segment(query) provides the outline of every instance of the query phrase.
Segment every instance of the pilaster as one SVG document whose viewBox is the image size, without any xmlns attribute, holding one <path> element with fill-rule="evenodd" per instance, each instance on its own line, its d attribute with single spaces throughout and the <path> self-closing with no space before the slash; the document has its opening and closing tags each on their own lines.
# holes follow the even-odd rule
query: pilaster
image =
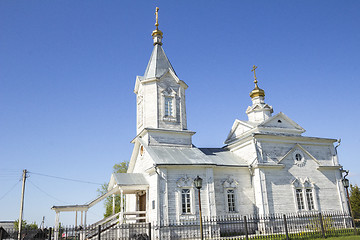
<svg viewBox="0 0 360 240">
<path fill-rule="evenodd" d="M 215 195 L 214 176 L 213 172 L 213 168 L 206 168 L 206 181 L 207 191 L 208 213 L 207 215 L 210 216 L 216 216 L 216 210 Z"/>
</svg>

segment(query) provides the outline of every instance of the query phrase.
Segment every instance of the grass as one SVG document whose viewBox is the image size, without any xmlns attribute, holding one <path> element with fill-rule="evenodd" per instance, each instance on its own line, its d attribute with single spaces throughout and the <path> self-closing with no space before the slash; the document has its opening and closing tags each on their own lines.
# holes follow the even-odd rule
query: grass
<svg viewBox="0 0 360 240">
<path fill-rule="evenodd" d="M 326 240 L 338 240 L 342 239 L 347 240 L 360 240 L 360 235 L 355 235 L 351 236 L 347 236 L 333 237 L 326 238 Z"/>
<path fill-rule="evenodd" d="M 342 230 L 337 230 L 329 232 L 326 233 L 326 240 L 338 240 L 342 239 L 349 240 L 360 240 L 360 235 L 353 235 L 354 232 L 352 230 L 348 229 L 344 230 L 346 231 Z M 300 232 L 298 233 L 290 233 L 289 235 L 289 239 L 291 240 L 295 239 L 310 240 L 316 240 L 325 239 L 321 237 L 323 235 L 319 232 Z M 286 238 L 285 234 L 275 234 L 273 235 L 255 235 L 249 236 L 249 239 L 262 239 L 281 240 L 285 240 Z M 237 239 L 235 240 L 244 240 L 246 236 L 241 236 L 243 237 L 235 237 L 225 238 L 231 240 Z"/>
</svg>

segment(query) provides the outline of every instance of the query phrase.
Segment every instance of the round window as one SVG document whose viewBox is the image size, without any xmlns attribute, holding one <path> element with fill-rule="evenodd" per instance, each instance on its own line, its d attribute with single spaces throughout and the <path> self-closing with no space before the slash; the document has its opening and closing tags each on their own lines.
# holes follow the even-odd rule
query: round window
<svg viewBox="0 0 360 240">
<path fill-rule="evenodd" d="M 293 156 L 294 162 L 297 166 L 301 167 L 305 165 L 306 160 L 304 156 L 301 151 L 296 150 L 295 152 L 294 150 Z"/>
<path fill-rule="evenodd" d="M 295 157 L 296 161 L 301 161 L 302 159 L 302 158 L 301 154 L 297 153 L 296 153 Z"/>
</svg>

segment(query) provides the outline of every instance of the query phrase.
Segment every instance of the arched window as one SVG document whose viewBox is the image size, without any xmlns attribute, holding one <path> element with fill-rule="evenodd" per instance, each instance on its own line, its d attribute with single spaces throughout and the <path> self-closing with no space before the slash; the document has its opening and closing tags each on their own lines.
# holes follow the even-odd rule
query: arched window
<svg viewBox="0 0 360 240">
<path fill-rule="evenodd" d="M 313 190 L 311 189 L 306 189 L 306 198 L 307 202 L 308 210 L 315 210 L 315 208 L 313 196 Z"/>
<path fill-rule="evenodd" d="M 177 189 L 176 193 L 177 203 L 177 209 L 176 211 L 178 215 L 178 219 L 186 219 L 195 215 L 195 202 L 194 191 L 195 187 L 193 186 L 193 182 L 194 178 L 191 178 L 186 175 L 184 175 L 184 176 L 178 179 L 176 183 L 178 188 Z"/>
<path fill-rule="evenodd" d="M 298 211 L 299 209 L 300 211 L 305 209 L 305 207 L 303 197 L 303 193 L 302 189 L 296 189 L 296 199 Z"/>
<path fill-rule="evenodd" d="M 315 194 L 314 185 L 307 177 L 304 181 L 300 181 L 299 179 L 295 179 L 292 183 L 294 191 L 294 193 L 296 208 L 299 211 L 311 211 L 316 210 L 316 200 L 314 197 Z"/>
<path fill-rule="evenodd" d="M 176 95 L 177 97 L 176 91 L 175 91 L 170 87 L 163 91 L 162 92 L 162 104 L 163 104 L 162 108 L 163 108 L 162 112 L 163 116 L 163 120 L 172 122 L 176 121 Z"/>
<path fill-rule="evenodd" d="M 191 212 L 191 202 L 190 189 L 182 189 L 181 193 L 182 205 L 182 214 L 190 214 Z"/>
<path fill-rule="evenodd" d="M 165 99 L 165 117 L 173 116 L 173 97 L 166 96 Z"/>
<path fill-rule="evenodd" d="M 235 193 L 234 189 L 227 189 L 227 208 L 228 212 L 235 212 Z"/>
<path fill-rule="evenodd" d="M 225 199 L 225 208 L 226 212 L 231 213 L 235 213 L 237 210 L 237 205 L 236 207 L 237 201 L 236 195 L 237 193 L 236 189 L 238 184 L 237 181 L 231 178 L 226 178 L 223 183 Z"/>
</svg>

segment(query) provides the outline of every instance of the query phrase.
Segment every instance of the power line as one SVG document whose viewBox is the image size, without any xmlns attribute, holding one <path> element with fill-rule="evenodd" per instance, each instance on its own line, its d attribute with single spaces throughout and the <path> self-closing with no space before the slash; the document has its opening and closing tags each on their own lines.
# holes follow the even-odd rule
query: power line
<svg viewBox="0 0 360 240">
<path fill-rule="evenodd" d="M 102 183 L 98 183 L 86 181 L 84 181 L 76 179 L 65 178 L 61 177 L 55 176 L 44 174 L 32 172 L 29 172 L 29 173 L 42 176 L 53 178 L 65 180 L 70 181 L 85 183 L 89 184 L 102 185 L 103 185 Z"/>
<path fill-rule="evenodd" d="M 17 182 L 16 183 L 16 184 L 12 186 L 12 188 L 1 197 L 0 196 L 0 200 L 1 200 L 14 189 L 21 180 L 21 179 Z"/>
<path fill-rule="evenodd" d="M 56 200 L 64 203 L 68 204 L 70 203 L 61 200 L 51 195 L 43 190 L 32 182 L 33 181 L 28 180 L 28 182 L 29 182 L 36 188 L 40 191 L 47 195 L 48 196 Z"/>
</svg>

